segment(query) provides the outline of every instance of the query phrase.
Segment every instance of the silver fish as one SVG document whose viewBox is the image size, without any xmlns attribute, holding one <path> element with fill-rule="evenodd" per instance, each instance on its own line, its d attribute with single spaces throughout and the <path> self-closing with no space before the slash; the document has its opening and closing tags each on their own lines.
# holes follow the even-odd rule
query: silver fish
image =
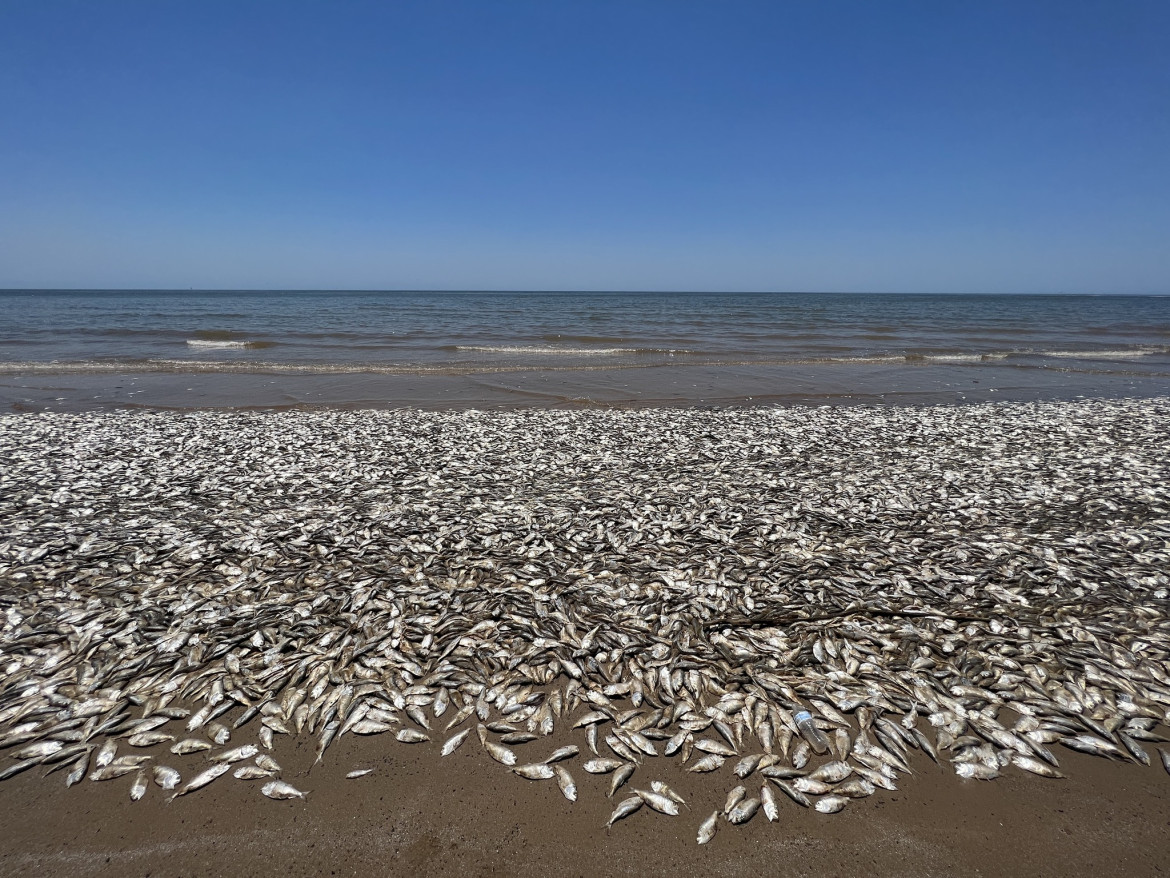
<svg viewBox="0 0 1170 878">
<path fill-rule="evenodd" d="M 670 816 L 678 816 L 679 812 L 677 803 L 668 797 L 653 791 L 636 790 L 637 795 L 640 796 L 649 807 L 658 812 Z"/>
<path fill-rule="evenodd" d="M 815 809 L 820 813 L 829 814 L 836 813 L 844 809 L 850 800 L 846 797 L 834 795 L 828 795 L 818 800 L 815 805 Z"/>
<path fill-rule="evenodd" d="M 755 814 L 759 809 L 761 805 L 761 800 L 753 797 L 742 800 L 731 809 L 727 815 L 729 822 L 736 824 L 742 824 L 748 822 Z"/>
<path fill-rule="evenodd" d="M 209 784 L 230 770 L 231 767 L 229 763 L 222 763 L 213 766 L 197 775 L 180 790 L 173 794 L 172 798 L 185 795 L 197 790 Z"/>
<path fill-rule="evenodd" d="M 598 758 L 585 762 L 582 766 L 586 772 L 594 774 L 603 774 L 611 772 L 619 768 L 626 763 L 619 760 L 604 758 Z"/>
<path fill-rule="evenodd" d="M 554 766 L 554 771 L 558 786 L 562 793 L 568 801 L 575 802 L 577 798 L 577 789 L 574 781 L 571 775 L 566 768 L 559 764 Z"/>
<path fill-rule="evenodd" d="M 146 793 L 148 786 L 147 774 L 145 770 L 139 769 L 130 789 L 130 798 L 134 801 L 140 800 Z"/>
<path fill-rule="evenodd" d="M 610 785 L 607 796 L 612 798 L 618 789 L 626 783 L 634 773 L 637 766 L 632 763 L 625 763 L 619 767 L 613 772 Z"/>
<path fill-rule="evenodd" d="M 766 783 L 761 787 L 760 798 L 761 806 L 769 822 L 775 822 L 779 817 L 779 806 L 773 789 L 771 785 Z"/>
<path fill-rule="evenodd" d="M 306 791 L 301 791 L 282 781 L 271 781 L 263 786 L 261 791 L 264 796 L 274 799 L 306 798 L 309 793 Z"/>
<path fill-rule="evenodd" d="M 607 828 L 611 826 L 617 821 L 634 813 L 641 808 L 644 803 L 643 799 L 640 795 L 636 795 L 621 801 L 611 814 L 606 825 Z"/>
<path fill-rule="evenodd" d="M 697 837 L 697 842 L 701 845 L 710 842 L 716 834 L 719 814 L 721 812 L 715 811 L 700 825 Z"/>
<path fill-rule="evenodd" d="M 445 757 L 450 755 L 454 752 L 461 746 L 468 736 L 471 730 L 466 729 L 452 736 L 442 745 L 441 752 L 441 756 Z"/>
<path fill-rule="evenodd" d="M 513 772 L 521 777 L 531 780 L 553 779 L 554 773 L 553 767 L 545 763 L 535 763 L 512 767 Z"/>
</svg>

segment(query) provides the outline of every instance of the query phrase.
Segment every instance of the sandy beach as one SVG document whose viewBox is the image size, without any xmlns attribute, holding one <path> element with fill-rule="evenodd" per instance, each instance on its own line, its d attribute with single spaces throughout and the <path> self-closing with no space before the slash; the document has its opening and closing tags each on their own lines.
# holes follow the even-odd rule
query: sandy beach
<svg viewBox="0 0 1170 878">
<path fill-rule="evenodd" d="M 915 407 L 462 411 L 137 412 L 15 415 L 0 419 L 0 670 L 0 821 L 0 873 L 102 875 L 468 874 L 1161 875 L 1170 849 L 1170 778 L 1160 762 L 1170 705 L 1167 559 L 1170 399 Z M 268 755 L 280 770 L 246 780 L 227 774 L 175 800 L 148 771 L 165 764 L 187 781 L 222 757 L 241 767 Z M 856 790 L 838 813 L 821 813 L 778 792 L 842 764 Z M 755 811 L 739 826 L 720 816 L 714 839 L 697 845 L 695 832 L 739 784 L 750 802 L 776 795 L 776 820 Z M 526 780 L 501 764 L 500 747 L 534 767 L 560 748 L 577 789 L 572 802 L 553 779 Z M 810 708 L 832 752 L 812 753 L 794 719 Z M 582 763 L 606 757 L 633 774 L 610 799 L 613 770 L 594 775 Z M 260 787 L 278 778 L 308 797 L 273 802 Z M 654 780 L 684 802 L 671 817 L 649 793 Z M 647 805 L 605 828 L 617 803 L 643 793 Z M 808 794 L 807 806 L 841 798 L 836 780 Z M 691 771 L 700 758 L 725 752 L 711 772 Z M 462 729 L 469 735 L 445 758 L 439 746 Z M 181 738 L 201 748 L 172 754 Z"/>
<path fill-rule="evenodd" d="M 685 874 L 828 876 L 851 875 L 926 876 L 1083 876 L 1164 874 L 1170 825 L 1170 780 L 1160 768 L 1123 765 L 1073 753 L 1061 758 L 1071 778 L 1058 782 L 1017 774 L 988 783 L 962 779 L 924 759 L 898 792 L 831 816 L 791 806 L 775 824 L 758 817 L 746 826 L 724 830 L 709 845 L 696 846 L 693 833 L 702 816 L 723 804 L 724 791 L 683 772 L 661 772 L 693 806 L 680 819 L 642 812 L 605 832 L 611 802 L 604 794 L 607 779 L 583 775 L 580 801 L 570 805 L 553 786 L 517 779 L 469 749 L 443 759 L 396 744 L 347 736 L 323 764 L 311 770 L 312 745 L 282 746 L 275 752 L 293 782 L 311 792 L 306 802 L 272 802 L 253 786 L 231 781 L 167 804 L 157 789 L 140 802 L 131 802 L 123 786 L 93 783 L 66 790 L 54 777 L 20 776 L 0 786 L 0 817 L 6 830 L 0 849 L 0 873 L 7 875 L 150 876 L 403 875 L 564 876 Z M 354 781 L 343 777 L 353 767 L 375 767 L 375 773 Z"/>
</svg>

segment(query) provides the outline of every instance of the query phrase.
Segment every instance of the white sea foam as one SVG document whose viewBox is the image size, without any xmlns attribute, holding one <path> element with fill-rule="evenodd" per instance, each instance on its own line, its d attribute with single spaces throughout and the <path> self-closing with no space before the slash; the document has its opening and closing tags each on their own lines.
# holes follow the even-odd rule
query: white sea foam
<svg viewBox="0 0 1170 878">
<path fill-rule="evenodd" d="M 233 349 L 246 348 L 253 345 L 251 341 L 229 340 L 216 340 L 194 339 L 189 339 L 185 342 L 188 346 L 198 348 L 229 348 Z"/>
<path fill-rule="evenodd" d="M 1146 348 L 1144 349 L 1110 350 L 1078 351 L 1053 351 L 1039 352 L 1043 356 L 1059 358 L 1082 359 L 1106 359 L 1139 358 L 1158 353 L 1165 353 L 1165 349 Z"/>
<path fill-rule="evenodd" d="M 980 362 L 990 359 L 995 358 L 994 355 L 974 354 L 930 354 L 922 356 L 927 362 L 948 363 Z"/>
<path fill-rule="evenodd" d="M 524 354 L 574 356 L 601 355 L 612 355 L 628 353 L 638 353 L 639 349 L 631 348 L 572 348 L 549 346 L 457 346 L 456 350 L 488 353 L 507 354 Z"/>
</svg>

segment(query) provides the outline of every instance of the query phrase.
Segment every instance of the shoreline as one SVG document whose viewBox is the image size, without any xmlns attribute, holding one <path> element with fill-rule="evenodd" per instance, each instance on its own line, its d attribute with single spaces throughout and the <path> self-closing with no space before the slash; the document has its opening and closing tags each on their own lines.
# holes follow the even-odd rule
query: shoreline
<svg viewBox="0 0 1170 878">
<path fill-rule="evenodd" d="M 868 408 L 397 410 L 87 412 L 1 416 L 0 668 L 0 769 L 33 760 L 0 785 L 0 874 L 313 874 L 326 869 L 494 874 L 641 874 L 692 869 L 731 874 L 1109 874 L 1156 875 L 1170 847 L 1170 778 L 1158 760 L 1170 734 L 1170 582 L 1165 535 L 1170 532 L 1170 398 Z M 101 747 L 177 769 L 185 782 L 231 749 L 249 744 L 308 800 L 268 801 L 255 780 L 220 779 L 175 801 L 148 778 L 142 802 L 128 795 L 136 773 L 64 787 L 70 765 L 84 752 L 86 775 Z M 853 798 L 832 815 L 799 805 L 783 787 L 837 762 L 848 767 Z M 761 811 L 739 826 L 722 819 L 711 843 L 696 845 L 697 827 L 740 784 L 749 798 L 781 793 L 776 823 Z M 615 804 L 655 779 L 687 800 L 677 817 L 644 808 L 604 830 Z M 554 779 L 522 780 L 495 760 L 506 745 L 521 763 L 537 765 L 559 747 L 579 791 L 570 803 Z M 832 752 L 812 757 L 794 718 L 810 709 Z M 584 771 L 588 758 L 615 758 L 633 774 L 611 801 L 612 775 Z M 817 805 L 842 795 L 837 780 L 807 789 Z M 178 739 L 200 739 L 202 750 L 178 756 L 168 750 Z M 709 772 L 690 771 L 702 757 L 731 752 Z M 438 747 L 460 729 L 468 736 L 446 759 Z M 58 742 L 42 755 L 13 757 L 45 740 Z"/>
<path fill-rule="evenodd" d="M 554 787 L 513 777 L 478 753 L 462 750 L 448 758 L 371 738 L 345 737 L 326 761 L 311 770 L 312 742 L 273 751 L 291 783 L 310 792 L 306 801 L 276 802 L 261 797 L 257 786 L 230 781 L 166 804 L 157 788 L 135 803 L 116 782 L 65 789 L 62 783 L 23 775 L 0 786 L 0 818 L 7 830 L 0 846 L 0 875 L 150 876 L 250 876 L 382 874 L 501 876 L 570 876 L 696 873 L 742 876 L 768 874 L 817 877 L 850 874 L 915 878 L 987 875 L 1082 876 L 1163 874 L 1170 817 L 1169 780 L 1161 768 L 1120 765 L 1068 752 L 1069 780 L 1051 781 L 1017 774 L 989 782 L 963 780 L 923 759 L 899 790 L 881 801 L 829 816 L 793 806 L 784 808 L 780 821 L 770 824 L 760 815 L 744 827 L 723 827 L 709 845 L 695 845 L 694 830 L 705 815 L 723 804 L 724 791 L 707 789 L 691 775 L 660 772 L 692 805 L 675 819 L 643 810 L 606 831 L 603 827 L 615 802 L 605 796 L 608 778 L 578 776 L 579 802 L 568 804 Z M 376 769 L 366 777 L 347 781 L 344 773 L 357 766 Z"/>
<path fill-rule="evenodd" d="M 126 370 L 98 373 L 41 373 L 0 375 L 0 412 L 154 409 L 161 410 L 368 409 L 415 408 L 425 410 L 548 408 L 629 408 L 837 404 L 906 405 L 963 404 L 1003 401 L 1057 401 L 1087 398 L 1146 398 L 1170 395 L 1170 374 L 1155 370 L 1075 370 L 1060 367 L 1030 368 L 992 363 L 905 363 L 863 366 L 839 364 L 804 365 L 702 366 L 547 370 L 523 369 L 417 374 L 385 374 L 363 371 L 309 374 L 249 372 L 161 372 Z"/>
</svg>

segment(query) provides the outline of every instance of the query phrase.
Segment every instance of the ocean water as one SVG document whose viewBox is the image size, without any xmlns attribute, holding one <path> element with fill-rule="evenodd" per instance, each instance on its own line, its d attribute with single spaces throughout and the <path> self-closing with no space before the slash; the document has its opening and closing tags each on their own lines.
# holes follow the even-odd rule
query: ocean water
<svg viewBox="0 0 1170 878">
<path fill-rule="evenodd" d="M 244 370 L 278 365 L 317 369 L 385 367 L 404 370 L 596 367 L 695 364 L 930 361 L 949 362 L 1051 359 L 1060 363 L 1170 363 L 1170 297 L 669 293 L 398 292 L 0 291 L 0 359 L 7 368 L 52 363 L 82 369 L 117 363 L 170 371 L 190 365 Z"/>
<path fill-rule="evenodd" d="M 36 406 L 51 391 L 13 376 L 72 376 L 57 400 L 112 399 L 126 388 L 100 377 L 131 375 L 139 384 L 170 374 L 244 376 L 213 385 L 234 404 L 429 402 L 444 394 L 468 404 L 519 395 L 536 402 L 669 400 L 897 393 L 915 387 L 942 392 L 986 391 L 989 384 L 1035 390 L 1034 396 L 1163 392 L 1170 387 L 1170 297 L 830 294 L 255 291 L 0 291 L 0 402 Z M 261 376 L 285 376 L 278 394 L 271 383 Z"/>
</svg>

